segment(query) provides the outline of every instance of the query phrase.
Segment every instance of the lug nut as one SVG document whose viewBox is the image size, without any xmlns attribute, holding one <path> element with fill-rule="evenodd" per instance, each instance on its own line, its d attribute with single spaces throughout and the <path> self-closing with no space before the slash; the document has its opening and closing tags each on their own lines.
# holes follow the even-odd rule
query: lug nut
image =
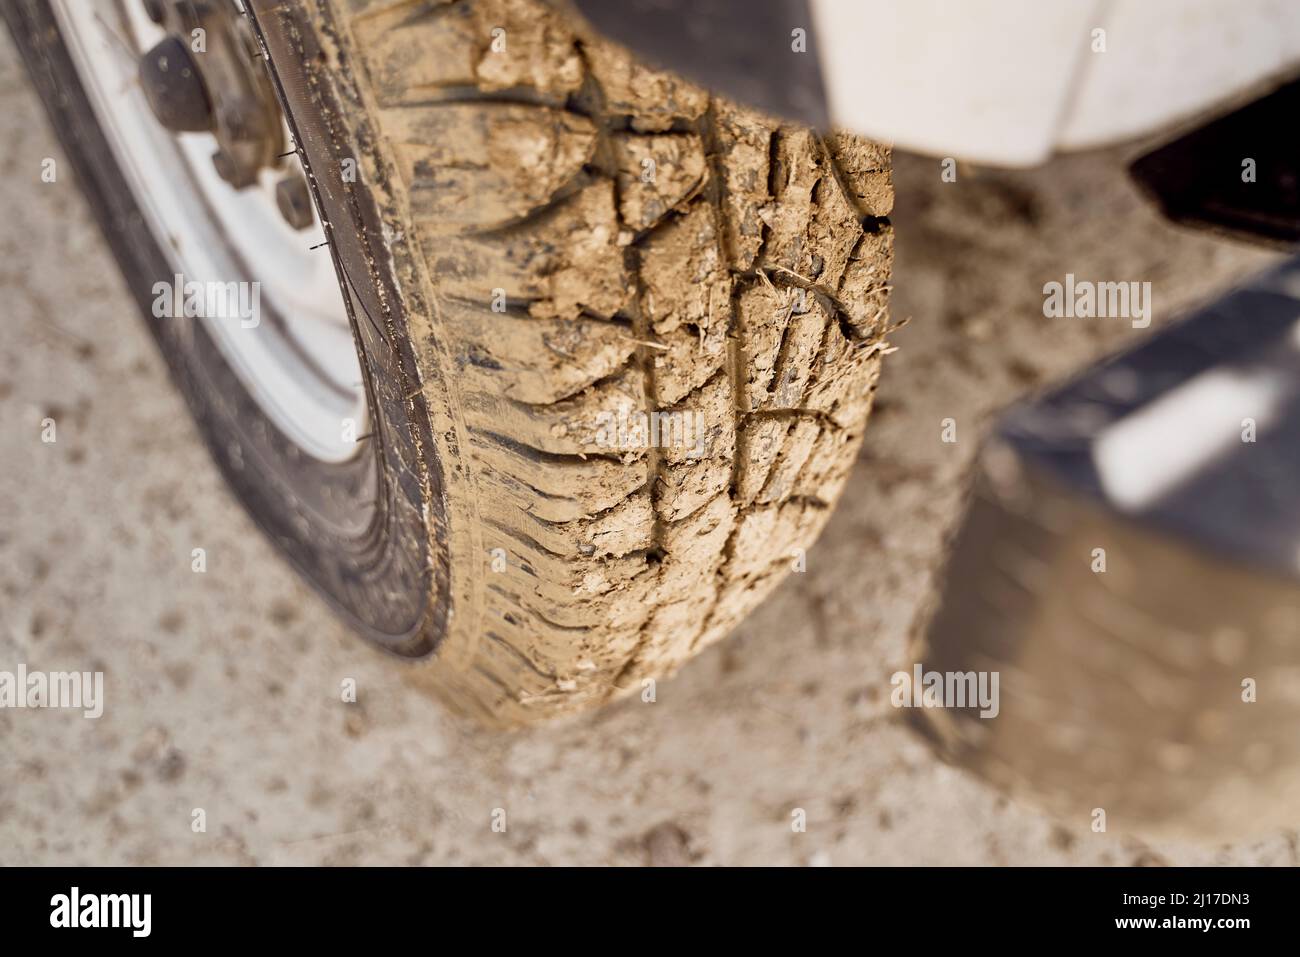
<svg viewBox="0 0 1300 957">
<path fill-rule="evenodd" d="M 250 173 L 242 167 L 224 150 L 219 150 L 211 156 L 214 167 L 219 176 L 233 187 L 237 189 L 242 189 L 252 184 L 256 177 L 256 172 Z"/>
<path fill-rule="evenodd" d="M 276 199 L 279 210 L 286 222 L 295 229 L 300 230 L 308 228 L 314 221 L 314 217 L 310 193 L 306 181 L 299 175 L 291 172 L 276 184 Z"/>
<path fill-rule="evenodd" d="M 232 183 L 236 176 L 235 165 L 228 154 L 222 151 L 218 151 L 212 155 L 212 161 L 215 169 L 220 177 L 226 181 Z"/>
</svg>

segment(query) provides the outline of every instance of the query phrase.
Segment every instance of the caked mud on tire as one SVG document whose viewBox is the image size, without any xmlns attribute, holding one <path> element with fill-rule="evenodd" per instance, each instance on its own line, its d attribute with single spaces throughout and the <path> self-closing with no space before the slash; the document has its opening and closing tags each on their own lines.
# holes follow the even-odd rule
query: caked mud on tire
<svg viewBox="0 0 1300 957">
<path fill-rule="evenodd" d="M 431 416 L 445 522 L 428 530 L 448 570 L 450 609 L 435 660 L 420 675 L 456 705 L 501 723 L 518 723 L 598 704 L 676 666 L 723 635 L 781 579 L 822 528 L 858 451 L 880 369 L 892 244 L 888 150 L 863 139 L 784 127 L 643 65 L 583 28 L 568 11 L 532 0 L 439 3 L 349 0 L 306 4 L 265 29 L 292 36 L 309 63 L 310 85 L 330 86 L 339 109 L 335 139 L 361 151 L 358 185 L 379 208 L 397 301 L 384 305 L 414 350 L 414 384 Z M 643 435 L 638 413 L 656 413 L 666 435 Z"/>
<path fill-rule="evenodd" d="M 261 420 L 197 327 L 153 325 L 161 346 L 221 467 L 259 524 L 355 627 L 412 662 L 410 674 L 459 709 L 500 725 L 522 723 L 597 705 L 669 671 L 727 632 L 786 575 L 826 522 L 860 445 L 882 360 L 891 247 L 889 151 L 862 139 L 783 126 L 639 63 L 586 28 L 568 8 L 538 0 L 247 0 L 347 292 L 372 418 L 364 464 L 378 482 L 305 463 Z M 171 277 L 166 257 L 131 205 L 43 4 L 22 0 L 6 13 L 126 275 L 144 305 L 153 280 Z"/>
</svg>

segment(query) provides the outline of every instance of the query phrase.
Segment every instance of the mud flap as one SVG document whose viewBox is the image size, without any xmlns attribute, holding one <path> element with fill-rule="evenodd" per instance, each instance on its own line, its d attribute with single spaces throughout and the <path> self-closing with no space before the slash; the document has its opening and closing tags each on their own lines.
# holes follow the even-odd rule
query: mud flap
<svg viewBox="0 0 1300 957">
<path fill-rule="evenodd" d="M 993 709 L 921 707 L 908 712 L 945 757 L 1093 829 L 1224 839 L 1296 824 L 1300 798 L 1300 262 L 1298 258 L 1043 397 L 1007 411 L 981 455 L 969 511 L 955 541 L 938 610 L 906 662 L 924 673 L 998 675 L 999 700 Z"/>
</svg>

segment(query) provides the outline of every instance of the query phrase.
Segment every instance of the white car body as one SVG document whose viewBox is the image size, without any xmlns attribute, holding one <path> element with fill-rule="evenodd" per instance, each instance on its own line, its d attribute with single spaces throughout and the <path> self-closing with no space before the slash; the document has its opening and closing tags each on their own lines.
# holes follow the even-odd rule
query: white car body
<svg viewBox="0 0 1300 957">
<path fill-rule="evenodd" d="M 1055 151 L 1101 146 L 1141 135 L 1264 91 L 1300 68 L 1300 2 L 1293 0 L 853 0 L 810 0 L 831 118 L 838 125 L 924 153 L 998 165 L 1025 166 L 1042 162 Z"/>
</svg>

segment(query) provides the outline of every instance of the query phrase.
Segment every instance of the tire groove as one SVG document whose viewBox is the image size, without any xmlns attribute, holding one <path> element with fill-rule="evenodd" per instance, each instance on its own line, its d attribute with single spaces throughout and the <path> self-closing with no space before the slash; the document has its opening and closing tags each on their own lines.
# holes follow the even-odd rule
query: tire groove
<svg viewBox="0 0 1300 957">
<path fill-rule="evenodd" d="M 609 699 L 633 678 L 659 674 L 720 633 L 778 578 L 774 548 L 806 543 L 828 508 L 849 442 L 822 442 L 845 430 L 807 397 L 822 357 L 833 374 L 844 356 L 826 332 L 814 356 L 811 325 L 794 349 L 788 322 L 779 339 L 771 316 L 743 322 L 739 298 L 759 285 L 809 289 L 832 318 L 848 310 L 828 286 L 764 264 L 777 244 L 813 243 L 848 238 L 852 207 L 827 220 L 814 199 L 805 228 L 798 219 L 808 199 L 789 194 L 794 212 L 769 221 L 785 176 L 816 153 L 800 136 L 651 68 L 633 67 L 613 46 L 567 23 L 545 2 L 478 0 L 435 9 L 405 0 L 369 12 L 403 19 L 403 49 L 448 48 L 474 23 L 477 37 L 497 19 L 510 33 L 512 61 L 471 51 L 469 74 L 458 65 L 403 74 L 388 61 L 376 61 L 385 101 L 369 114 L 381 134 L 419 128 L 419 112 L 461 107 L 517 106 L 525 128 L 544 123 L 525 110 L 583 117 L 595 130 L 584 165 L 555 170 L 560 157 L 530 160 L 557 178 L 534 181 L 527 197 L 483 197 L 512 218 L 465 227 L 434 206 L 408 219 L 433 290 L 434 334 L 455 347 L 455 325 L 440 315 L 444 301 L 466 307 L 477 286 L 510 286 L 511 323 L 468 322 L 463 331 L 491 357 L 493 335 L 515 335 L 524 322 L 580 317 L 620 325 L 635 342 L 608 352 L 610 335 L 574 329 L 572 355 L 551 356 L 526 333 L 545 360 L 534 362 L 521 346 L 501 352 L 498 369 L 473 364 L 473 380 L 453 383 L 458 408 L 477 393 L 507 401 L 464 416 L 447 435 L 465 465 L 481 540 L 505 542 L 511 555 L 509 579 L 475 581 L 484 633 L 462 635 L 466 657 L 444 683 L 461 705 L 515 724 Z M 712 428 L 727 430 L 715 456 L 690 462 L 652 442 L 636 457 L 573 453 L 585 431 L 568 431 L 623 395 L 635 405 L 655 415 L 663 391 L 677 397 L 672 409 L 705 408 Z M 740 505 L 737 488 L 755 479 L 741 453 L 742 432 L 767 421 L 821 428 L 806 465 L 789 461 L 774 502 Z M 777 362 L 792 369 L 806 396 L 790 409 L 748 409 L 748 364 L 775 344 Z M 647 191 L 664 204 L 645 213 L 647 188 L 628 178 L 636 157 L 648 155 L 678 174 Z M 632 137 L 693 136 L 693 166 L 667 165 L 660 148 Z M 838 395 L 855 390 L 859 376 L 846 363 L 843 383 L 818 394 L 838 414 Z M 437 169 L 421 168 L 414 184 L 397 183 L 404 203 L 438 176 Z M 450 274 L 457 295 L 440 293 L 439 256 L 461 255 Z M 602 368 L 618 367 L 590 382 L 573 372 L 599 353 Z M 461 630 L 474 630 L 475 616 L 463 611 L 452 619 Z M 482 557 L 468 552 L 454 557 L 468 568 Z M 804 482 L 800 470 L 815 466 L 815 478 Z M 803 426 L 799 456 L 813 430 Z M 790 454 L 783 438 L 777 465 Z M 839 180 L 830 186 L 856 199 Z M 452 23 L 449 8 L 466 13 Z"/>
</svg>

